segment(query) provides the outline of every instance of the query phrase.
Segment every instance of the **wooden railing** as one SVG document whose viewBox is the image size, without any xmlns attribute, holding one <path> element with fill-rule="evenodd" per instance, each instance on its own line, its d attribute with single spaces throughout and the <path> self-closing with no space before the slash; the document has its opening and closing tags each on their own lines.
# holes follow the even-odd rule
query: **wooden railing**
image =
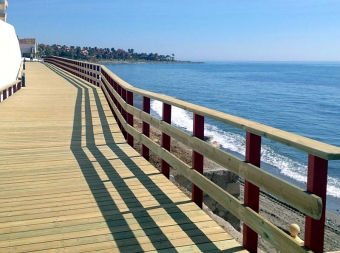
<svg viewBox="0 0 340 253">
<path fill-rule="evenodd" d="M 9 84 L 2 87 L 0 87 L 0 103 L 8 98 L 21 89 L 24 82 L 25 81 L 21 79 L 26 77 L 23 76 L 25 76 L 23 72 L 22 71 L 24 66 L 23 61 L 20 65 L 20 68 L 18 69 L 17 80 Z"/>
<path fill-rule="evenodd" d="M 21 80 L 17 80 L 17 81 L 11 83 L 3 87 L 0 87 L 0 102 L 4 101 L 5 100 L 11 96 L 19 90 L 21 89 Z"/>
<path fill-rule="evenodd" d="M 323 252 L 328 160 L 340 160 L 340 148 L 244 119 L 159 94 L 146 91 L 132 86 L 121 79 L 110 71 L 105 66 L 55 57 L 45 58 L 45 62 L 53 64 L 95 85 L 100 86 L 106 97 L 112 111 L 128 143 L 132 146 L 135 139 L 142 143 L 142 155 L 149 160 L 149 149 L 157 154 L 162 160 L 162 173 L 169 178 L 169 166 L 173 167 L 193 183 L 192 196 L 193 200 L 197 205 L 202 206 L 203 191 L 213 198 L 237 217 L 244 223 L 243 238 L 243 246 L 251 252 L 257 252 L 258 234 L 282 252 Z M 308 153 L 308 165 L 307 186 L 306 190 L 297 187 L 265 171 L 260 168 L 261 141 L 262 136 Z M 288 235 L 263 217 L 258 214 L 259 208 L 259 189 L 266 191 L 282 201 L 297 209 L 306 215 L 305 228 L 305 246 L 300 246 Z M 204 133 L 204 117 L 210 118 L 245 131 L 246 135 L 246 152 L 244 161 L 203 141 Z M 203 176 L 203 157 L 208 158 L 245 179 L 244 204 L 240 201 Z M 172 105 L 193 113 L 193 136 L 171 125 L 171 109 Z M 191 167 L 170 153 L 170 138 L 174 138 L 193 150 L 193 163 Z M 163 105 L 162 121 L 150 115 L 150 99 L 161 101 Z M 150 125 L 156 128 L 162 132 L 162 145 L 160 146 L 149 138 Z M 133 95 L 140 95 L 143 99 L 143 109 L 141 110 L 133 106 Z M 138 118 L 143 121 L 142 132 L 137 131 L 133 126 L 134 117 Z"/>
</svg>

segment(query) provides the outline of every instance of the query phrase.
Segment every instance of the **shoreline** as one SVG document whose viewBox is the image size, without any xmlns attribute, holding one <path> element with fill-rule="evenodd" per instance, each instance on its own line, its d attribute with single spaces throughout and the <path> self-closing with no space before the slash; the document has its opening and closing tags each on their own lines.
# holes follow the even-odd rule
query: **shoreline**
<svg viewBox="0 0 340 253">
<path fill-rule="evenodd" d="M 305 216 L 294 209 L 271 196 L 261 191 L 260 200 L 260 214 L 265 218 L 283 230 L 287 230 L 290 224 L 295 223 L 299 225 L 301 230 L 299 237 L 304 240 L 304 232 Z M 332 212 L 326 210 L 325 239 L 324 251 L 331 251 L 340 250 L 339 240 L 340 242 L 340 216 Z M 191 165 L 191 150 L 184 145 L 175 140 L 171 140 L 171 152 L 187 164 Z M 236 239 L 242 244 L 242 234 L 236 231 L 234 231 L 230 224 L 219 217 L 215 215 L 218 218 L 214 219 L 217 222 Z M 268 242 L 261 238 L 259 238 L 259 248 L 266 252 L 277 252 Z M 159 145 L 161 141 L 161 133 L 150 125 L 150 138 Z M 220 166 L 207 159 L 204 159 L 204 170 L 214 170 L 223 168 Z M 161 163 L 160 158 L 150 151 L 150 163 L 160 170 Z M 137 130 L 141 131 L 141 121 L 135 118 L 134 125 Z M 243 203 L 243 191 L 242 180 L 240 180 L 240 195 L 239 200 Z M 190 196 L 192 192 L 189 192 L 172 180 L 186 195 Z M 141 145 L 135 141 L 134 148 L 141 154 Z M 171 168 L 171 174 L 177 174 L 176 170 Z"/>
<path fill-rule="evenodd" d="M 103 64 L 203 64 L 206 62 L 201 62 L 183 61 L 153 61 L 135 60 L 101 60 L 97 62 L 94 63 Z"/>
</svg>

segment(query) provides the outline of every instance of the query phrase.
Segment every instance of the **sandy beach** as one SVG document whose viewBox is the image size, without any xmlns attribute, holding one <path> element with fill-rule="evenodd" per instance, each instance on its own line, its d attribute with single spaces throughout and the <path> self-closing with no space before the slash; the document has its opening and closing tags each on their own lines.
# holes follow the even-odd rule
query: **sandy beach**
<svg viewBox="0 0 340 253">
<path fill-rule="evenodd" d="M 277 226 L 286 232 L 290 224 L 295 223 L 299 225 L 301 230 L 300 237 L 302 240 L 304 237 L 304 226 L 305 220 L 304 216 L 293 208 L 279 201 L 273 197 L 261 191 L 260 200 L 260 214 Z M 340 250 L 340 216 L 329 212 L 326 213 L 326 222 L 325 241 L 324 252 Z M 171 152 L 189 165 L 191 164 L 191 150 L 182 144 L 172 139 L 171 148 Z M 242 234 L 235 230 L 226 222 L 217 216 L 212 214 L 206 206 L 204 210 L 211 216 L 236 239 L 242 244 Z M 259 238 L 259 248 L 265 252 L 278 252 L 271 245 L 261 238 Z M 157 143 L 161 143 L 161 133 L 157 130 L 151 127 L 150 138 Z M 205 158 L 204 170 L 209 170 L 221 168 L 220 166 Z M 159 157 L 150 152 L 150 161 L 156 168 L 160 169 L 161 163 Z M 240 179 L 240 201 L 243 201 L 243 183 Z M 135 120 L 135 126 L 140 132 L 142 125 L 140 121 Z M 141 144 L 136 142 L 134 146 L 137 151 L 141 153 Z M 176 183 L 175 184 L 180 188 L 189 196 L 192 194 Z M 173 169 L 170 173 L 174 174 L 179 173 Z"/>
</svg>

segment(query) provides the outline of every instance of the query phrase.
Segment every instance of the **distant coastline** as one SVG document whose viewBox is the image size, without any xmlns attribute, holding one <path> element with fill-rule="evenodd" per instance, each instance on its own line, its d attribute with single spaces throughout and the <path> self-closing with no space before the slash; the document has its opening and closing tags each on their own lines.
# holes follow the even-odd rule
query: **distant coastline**
<svg viewBox="0 0 340 253">
<path fill-rule="evenodd" d="M 142 60 L 98 60 L 100 61 L 95 61 L 96 63 L 103 64 L 203 64 L 206 62 L 202 62 L 184 61 L 178 61 L 180 60 L 172 61 L 152 61 L 146 60 L 148 61 Z"/>
<path fill-rule="evenodd" d="M 111 48 L 87 47 L 59 45 L 55 44 L 51 45 L 43 44 L 39 44 L 38 49 L 37 56 L 42 58 L 50 56 L 55 56 L 67 58 L 82 61 L 86 61 L 94 63 L 115 64 L 135 64 L 146 63 L 157 64 L 161 63 L 164 64 L 201 64 L 205 62 L 198 62 L 175 60 L 175 53 L 170 54 L 146 53 L 139 53 L 132 49 L 125 50 L 120 48 L 116 50 L 115 48 Z"/>
</svg>

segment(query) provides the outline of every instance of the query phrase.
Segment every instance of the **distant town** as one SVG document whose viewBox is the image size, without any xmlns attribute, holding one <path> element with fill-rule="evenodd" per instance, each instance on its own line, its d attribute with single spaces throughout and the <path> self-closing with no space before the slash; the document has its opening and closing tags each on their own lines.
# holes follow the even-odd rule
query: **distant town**
<svg viewBox="0 0 340 253">
<path fill-rule="evenodd" d="M 104 61 L 144 61 L 175 62 L 175 54 L 167 55 L 163 55 L 156 53 L 138 53 L 133 49 L 129 49 L 126 51 L 123 49 L 108 48 L 88 47 L 70 46 L 62 45 L 64 46 L 53 44 L 54 45 L 38 44 L 37 56 L 41 57 L 52 56 L 56 56 L 79 60 L 84 60 L 93 62 Z"/>
</svg>

